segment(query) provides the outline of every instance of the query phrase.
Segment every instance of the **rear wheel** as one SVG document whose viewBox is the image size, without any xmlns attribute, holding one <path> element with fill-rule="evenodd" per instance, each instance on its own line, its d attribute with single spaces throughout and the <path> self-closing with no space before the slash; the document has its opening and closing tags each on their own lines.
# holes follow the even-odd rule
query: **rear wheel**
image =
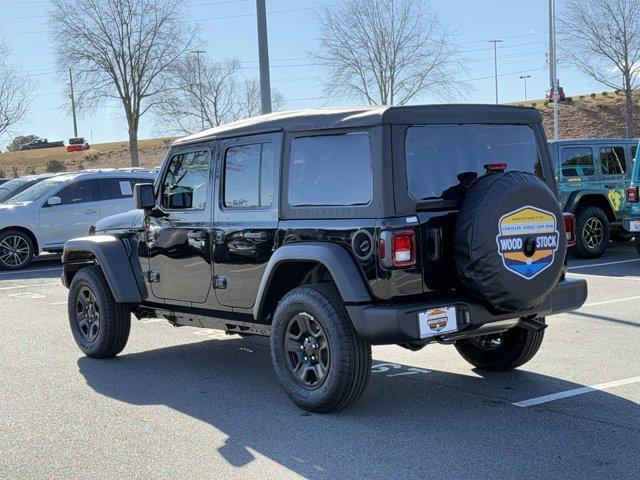
<svg viewBox="0 0 640 480">
<path fill-rule="evenodd" d="M 7 270 L 16 270 L 26 267 L 32 260 L 34 253 L 34 244 L 31 238 L 24 232 L 17 230 L 9 230 L 0 234 L 0 268 Z"/>
<path fill-rule="evenodd" d="M 356 401 L 363 393 L 367 385 L 371 369 L 371 346 L 356 333 L 339 294 L 331 284 L 316 284 L 296 288 L 285 295 L 275 311 L 272 327 L 271 346 L 273 365 L 286 394 L 300 407 L 313 412 L 324 413 L 344 409 Z"/>
<path fill-rule="evenodd" d="M 123 350 L 127 342 L 131 323 L 130 312 L 126 305 L 117 303 L 103 274 L 98 266 L 84 267 L 76 273 L 69 288 L 68 305 L 68 313 L 71 330 L 78 347 L 89 357 L 98 358 L 107 358 L 115 356 Z"/>
<path fill-rule="evenodd" d="M 609 221 L 603 210 L 597 207 L 588 207 L 578 212 L 576 216 L 576 224 L 577 242 L 575 248 L 575 255 L 581 258 L 599 258 L 607 249 L 610 239 L 610 230 Z"/>
<path fill-rule="evenodd" d="M 455 346 L 457 350 L 465 360 L 481 370 L 494 371 L 510 371 L 524 364 L 533 358 L 540 348 L 544 335 L 544 330 L 536 331 L 519 326 L 517 326 L 503 333 L 480 336 L 456 341 Z"/>
</svg>

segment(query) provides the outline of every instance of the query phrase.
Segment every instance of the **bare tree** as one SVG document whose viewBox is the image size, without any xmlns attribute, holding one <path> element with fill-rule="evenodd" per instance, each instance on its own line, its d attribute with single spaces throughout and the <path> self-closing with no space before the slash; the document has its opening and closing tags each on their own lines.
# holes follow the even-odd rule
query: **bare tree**
<svg viewBox="0 0 640 480">
<path fill-rule="evenodd" d="M 640 2 L 636 0 L 567 0 L 560 22 L 562 38 L 561 49 L 571 62 L 588 75 L 597 81 L 611 88 L 624 91 L 626 100 L 627 137 L 634 137 L 634 112 L 633 93 L 640 85 Z"/>
<path fill-rule="evenodd" d="M 27 115 L 34 96 L 34 92 L 35 86 L 33 81 L 19 73 L 19 69 L 9 61 L 10 48 L 4 37 L 0 33 L 0 136 L 6 133 L 13 126 L 24 120 Z"/>
<path fill-rule="evenodd" d="M 355 94 L 369 104 L 406 104 L 418 95 L 428 92 L 444 99 L 461 85 L 454 77 L 460 71 L 456 48 L 452 40 L 452 35 L 443 27 L 427 1 L 395 0 L 370 0 L 363 2 L 356 0 L 348 0 L 345 4 L 336 8 L 325 8 L 320 16 L 321 26 L 320 49 L 311 54 L 331 73 L 325 89 L 332 95 L 341 94 L 349 96 Z"/>
<path fill-rule="evenodd" d="M 204 55 L 198 56 L 191 54 L 183 57 L 167 71 L 167 83 L 170 87 L 161 94 L 155 106 L 156 122 L 160 131 L 169 134 L 189 134 L 204 128 L 208 128 L 260 114 L 260 92 L 258 82 L 254 80 L 244 80 L 240 74 L 240 62 L 236 60 L 228 60 L 221 62 L 214 62 Z M 282 95 L 274 91 L 272 95 L 274 108 L 277 110 L 283 103 Z"/>
<path fill-rule="evenodd" d="M 72 65 L 79 103 L 90 106 L 98 106 L 103 99 L 116 98 L 122 103 L 127 122 L 132 166 L 138 166 L 138 152 L 137 147 L 140 118 L 153 107 L 156 99 L 167 87 L 163 73 L 175 63 L 190 47 L 193 40 L 193 33 L 186 27 L 181 12 L 182 0 L 54 0 L 50 17 L 56 48 L 58 64 L 63 71 Z"/>
</svg>

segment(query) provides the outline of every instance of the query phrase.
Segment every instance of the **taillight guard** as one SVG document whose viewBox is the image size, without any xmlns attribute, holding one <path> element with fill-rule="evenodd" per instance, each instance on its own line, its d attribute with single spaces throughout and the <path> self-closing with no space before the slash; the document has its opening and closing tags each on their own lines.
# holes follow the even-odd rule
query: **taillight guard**
<svg viewBox="0 0 640 480">
<path fill-rule="evenodd" d="M 570 247 L 574 246 L 576 243 L 576 220 L 574 215 L 570 213 L 563 213 L 564 223 L 565 232 L 567 241 L 567 246 Z"/>
<path fill-rule="evenodd" d="M 417 258 L 417 245 L 416 232 L 413 230 L 398 230 L 396 231 L 390 230 L 381 232 L 378 248 L 378 252 L 381 265 L 386 268 L 407 268 L 416 264 Z"/>
</svg>

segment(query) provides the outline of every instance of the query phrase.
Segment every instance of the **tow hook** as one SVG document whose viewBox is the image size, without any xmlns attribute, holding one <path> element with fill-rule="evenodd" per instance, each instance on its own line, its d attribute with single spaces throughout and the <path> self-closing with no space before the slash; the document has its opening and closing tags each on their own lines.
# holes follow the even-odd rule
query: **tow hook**
<svg viewBox="0 0 640 480">
<path fill-rule="evenodd" d="M 539 319 L 533 318 L 522 318 L 519 325 L 529 330 L 535 332 L 543 330 L 549 326 L 545 322 Z"/>
</svg>

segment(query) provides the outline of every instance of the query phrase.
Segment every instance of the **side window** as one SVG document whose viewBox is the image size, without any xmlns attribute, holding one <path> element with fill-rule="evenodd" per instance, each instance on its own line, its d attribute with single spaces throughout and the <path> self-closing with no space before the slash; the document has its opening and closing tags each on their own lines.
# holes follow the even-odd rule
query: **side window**
<svg viewBox="0 0 640 480">
<path fill-rule="evenodd" d="M 272 206 L 274 189 L 273 185 L 274 181 L 275 156 L 274 145 L 270 143 L 255 144 L 236 146 L 228 148 L 225 153 L 224 166 L 224 184 L 223 203 L 226 208 L 263 208 Z"/>
<path fill-rule="evenodd" d="M 71 183 L 71 184 L 65 187 L 54 196 L 60 197 L 62 205 L 76 204 L 96 201 L 96 182 L 93 180 L 85 180 Z"/>
<path fill-rule="evenodd" d="M 373 196 L 370 136 L 366 133 L 345 134 L 303 137 L 296 138 L 291 145 L 289 172 L 289 203 L 293 206 L 345 206 L 366 205 L 371 201 Z"/>
<path fill-rule="evenodd" d="M 624 147 L 606 147 L 600 149 L 600 157 L 602 174 L 607 175 L 619 175 L 625 173 L 626 165 Z"/>
<path fill-rule="evenodd" d="M 563 177 L 582 176 L 592 176 L 595 172 L 593 155 L 591 147 L 569 147 L 561 149 L 561 169 Z"/>
<path fill-rule="evenodd" d="M 168 209 L 202 209 L 206 208 L 209 177 L 210 154 L 207 150 L 176 154 L 171 158 L 161 188 L 162 195 L 161 202 L 162 206 Z"/>
<path fill-rule="evenodd" d="M 133 185 L 141 182 L 137 179 L 117 178 L 99 179 L 99 200 L 108 200 L 130 198 L 133 196 Z"/>
<path fill-rule="evenodd" d="M 630 151 L 631 155 L 630 162 L 633 164 L 635 161 L 637 156 L 638 146 L 636 145 L 632 146 L 631 145 Z"/>
</svg>

